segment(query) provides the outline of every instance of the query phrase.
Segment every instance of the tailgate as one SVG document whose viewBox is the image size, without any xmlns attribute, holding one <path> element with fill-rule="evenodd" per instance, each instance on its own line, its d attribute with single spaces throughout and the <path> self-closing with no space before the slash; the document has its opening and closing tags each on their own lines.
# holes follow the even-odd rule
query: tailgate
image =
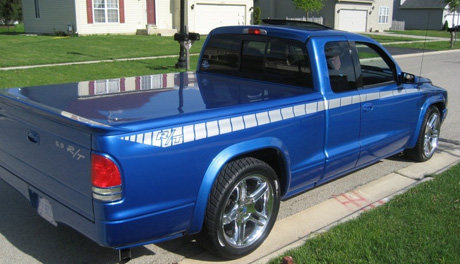
<svg viewBox="0 0 460 264">
<path fill-rule="evenodd" d="M 29 194 L 37 190 L 59 202 L 90 220 L 94 221 L 91 188 L 90 166 L 91 162 L 91 130 L 76 122 L 72 122 L 55 114 L 16 102 L 10 101 L 6 98 L 0 98 L 0 166 L 23 180 L 29 184 Z M 28 197 L 31 201 L 34 197 Z"/>
</svg>

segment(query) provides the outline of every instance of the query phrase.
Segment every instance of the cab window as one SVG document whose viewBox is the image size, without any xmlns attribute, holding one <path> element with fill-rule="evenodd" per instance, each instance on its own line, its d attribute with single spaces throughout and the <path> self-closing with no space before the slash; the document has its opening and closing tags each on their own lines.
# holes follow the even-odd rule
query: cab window
<svg viewBox="0 0 460 264">
<path fill-rule="evenodd" d="M 355 44 L 360 66 L 360 72 L 364 88 L 369 88 L 382 85 L 396 82 L 396 68 L 394 64 L 388 56 L 378 47 L 372 44 L 368 43 L 364 43 L 356 42 Z"/>
</svg>

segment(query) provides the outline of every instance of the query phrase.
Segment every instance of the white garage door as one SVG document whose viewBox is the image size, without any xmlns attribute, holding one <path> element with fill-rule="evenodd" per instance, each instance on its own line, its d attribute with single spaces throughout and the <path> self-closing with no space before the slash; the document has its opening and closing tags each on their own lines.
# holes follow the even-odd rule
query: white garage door
<svg viewBox="0 0 460 264">
<path fill-rule="evenodd" d="M 341 9 L 338 15 L 339 17 L 339 29 L 342 30 L 352 32 L 364 32 L 366 31 L 367 19 L 367 11 L 363 10 L 347 10 Z"/>
<path fill-rule="evenodd" d="M 207 34 L 213 29 L 220 26 L 239 25 L 245 25 L 245 9 L 246 9 L 244 5 L 224 5 L 202 4 L 197 4 L 195 7 L 195 32 L 202 34 Z"/>
<path fill-rule="evenodd" d="M 451 27 L 453 26 L 451 25 L 460 25 L 460 17 L 457 13 L 454 18 L 455 19 L 451 19 L 453 18 L 453 15 L 452 14 L 448 14 L 447 16 L 446 14 L 445 21 L 449 22 L 448 23 L 448 26 Z M 443 24 L 444 26 L 444 23 Z"/>
</svg>

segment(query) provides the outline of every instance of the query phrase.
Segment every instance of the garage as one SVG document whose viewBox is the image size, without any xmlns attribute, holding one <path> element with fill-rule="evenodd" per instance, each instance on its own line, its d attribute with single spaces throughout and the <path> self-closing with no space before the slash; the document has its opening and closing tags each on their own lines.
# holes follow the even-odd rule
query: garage
<svg viewBox="0 0 460 264">
<path fill-rule="evenodd" d="M 339 29 L 342 30 L 352 32 L 366 32 L 367 18 L 367 11 L 365 10 L 353 10 L 341 9 L 338 15 L 339 21 Z"/>
<path fill-rule="evenodd" d="M 195 31 L 201 34 L 205 34 L 206 35 L 213 29 L 220 26 L 239 25 L 245 25 L 246 17 L 245 11 L 246 9 L 246 5 L 237 5 L 215 4 L 198 4 L 194 7 L 195 17 Z"/>
</svg>

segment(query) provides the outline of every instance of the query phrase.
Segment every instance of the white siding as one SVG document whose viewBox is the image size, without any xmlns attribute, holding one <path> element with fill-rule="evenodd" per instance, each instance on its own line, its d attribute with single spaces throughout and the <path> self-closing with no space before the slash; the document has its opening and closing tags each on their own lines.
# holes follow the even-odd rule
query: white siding
<svg viewBox="0 0 460 264">
<path fill-rule="evenodd" d="M 180 1 L 178 0 L 156 0 L 156 24 L 159 29 L 170 29 L 179 28 L 180 26 L 179 24 L 175 25 L 174 21 L 174 17 L 175 15 L 180 16 Z"/>
<path fill-rule="evenodd" d="M 125 14 L 125 23 L 98 23 L 88 24 L 86 4 L 86 0 L 76 0 L 77 25 L 77 29 L 78 33 L 82 35 L 101 34 L 135 34 L 137 29 L 146 29 L 146 4 L 145 0 L 140 1 L 138 0 L 124 0 Z"/>
<path fill-rule="evenodd" d="M 55 34 L 58 31 L 67 33 L 67 29 L 69 24 L 75 25 L 76 23 L 75 13 L 74 0 L 39 0 L 40 12 L 40 18 L 36 18 L 34 0 L 22 0 L 24 24 L 25 24 L 25 33 L 51 34 Z"/>
<path fill-rule="evenodd" d="M 23 0 L 23 8 L 25 27 L 26 32 L 31 33 L 44 33 L 53 34 L 57 31 L 67 32 L 67 25 L 72 24 L 79 35 L 104 34 L 135 34 L 138 29 L 146 29 L 147 23 L 147 19 L 146 0 L 124 0 L 124 7 L 125 23 L 88 23 L 86 0 L 39 0 L 40 4 L 40 8 L 41 18 L 37 19 L 35 17 L 34 0 Z M 189 31 L 194 33 L 197 24 L 207 23 L 210 28 L 221 26 L 221 20 L 214 17 L 214 19 L 206 14 L 198 16 L 195 15 L 196 5 L 219 5 L 219 10 L 223 10 L 222 7 L 228 7 L 239 6 L 244 14 L 240 15 L 238 24 L 251 24 L 252 12 L 248 10 L 253 7 L 253 0 L 188 0 L 186 6 L 186 20 L 188 21 Z M 155 12 L 156 14 L 156 25 L 158 29 L 178 29 L 180 26 L 180 0 L 156 0 Z M 210 9 L 210 13 L 215 11 Z"/>
<path fill-rule="evenodd" d="M 335 19 L 334 28 L 338 29 L 339 28 L 349 31 L 354 31 L 358 32 L 362 31 L 352 27 L 350 28 L 343 28 L 343 20 L 348 18 L 347 17 L 343 18 L 342 16 L 343 14 L 347 15 L 351 11 L 356 11 L 357 17 L 354 19 L 360 19 L 360 21 L 354 21 L 355 26 L 362 26 L 362 23 L 366 23 L 365 27 L 365 31 L 381 31 L 390 29 L 391 25 L 393 10 L 393 0 L 378 0 L 374 1 L 369 1 L 365 3 L 353 2 L 352 1 L 345 3 L 336 4 L 335 9 Z M 385 6 L 389 8 L 388 24 L 379 24 L 379 6 Z M 368 13 L 364 16 L 364 12 Z M 344 12 L 341 10 L 348 10 Z M 362 21 L 365 19 L 367 21 Z"/>
<path fill-rule="evenodd" d="M 394 5 L 394 1 L 390 0 L 380 0 L 373 4 L 374 9 L 370 8 L 368 31 L 379 31 L 381 32 L 385 30 L 389 30 L 392 24 L 393 16 Z M 379 8 L 381 7 L 388 7 L 389 9 L 388 24 L 379 24 Z"/>
</svg>

